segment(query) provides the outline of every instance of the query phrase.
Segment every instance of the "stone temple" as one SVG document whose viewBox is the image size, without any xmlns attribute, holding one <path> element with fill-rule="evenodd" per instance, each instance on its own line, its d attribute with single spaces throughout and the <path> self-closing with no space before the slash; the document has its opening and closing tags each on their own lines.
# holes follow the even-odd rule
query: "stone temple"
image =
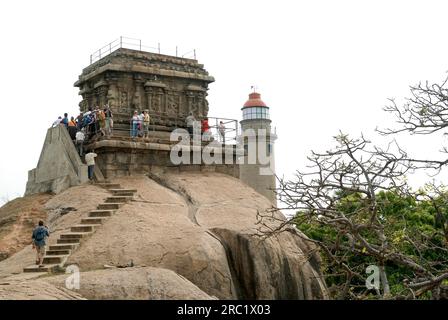
<svg viewBox="0 0 448 320">
<path fill-rule="evenodd" d="M 273 142 L 275 138 L 271 131 L 269 116 L 269 109 L 260 98 L 259 93 L 252 93 L 243 108 L 243 119 L 240 124 L 234 119 L 210 117 L 207 96 L 208 86 L 215 80 L 196 59 L 177 57 L 121 47 L 83 69 L 75 84 L 82 99 L 79 105 L 81 112 L 85 112 L 91 107 L 109 105 L 113 113 L 113 136 L 96 136 L 87 143 L 87 150 L 94 150 L 98 155 L 95 168 L 96 179 L 100 180 L 136 174 L 158 173 L 170 171 L 210 171 L 224 173 L 240 179 L 275 203 L 275 180 L 273 166 Z M 58 192 L 87 181 L 86 167 L 77 153 L 67 133 L 58 127 L 49 129 L 37 167 L 29 172 L 26 194 L 41 192 Z M 209 125 L 217 127 L 219 121 L 224 121 L 229 141 L 218 143 L 218 133 L 212 143 L 201 141 L 197 143 L 180 143 L 169 138 L 174 129 L 186 129 L 185 119 L 191 113 L 198 120 L 209 117 Z M 251 129 L 266 129 L 270 137 L 265 141 L 271 161 L 271 174 L 259 174 L 265 164 L 256 159 L 250 164 L 246 163 L 249 159 L 248 139 L 242 130 Z M 130 120 L 135 110 L 140 111 L 147 110 L 151 117 L 149 137 L 134 139 L 130 137 Z M 174 164 L 171 157 L 174 148 L 178 148 L 190 161 Z M 216 160 L 212 163 L 205 162 L 200 155 L 205 152 Z M 251 150 L 256 154 L 258 150 Z"/>
</svg>

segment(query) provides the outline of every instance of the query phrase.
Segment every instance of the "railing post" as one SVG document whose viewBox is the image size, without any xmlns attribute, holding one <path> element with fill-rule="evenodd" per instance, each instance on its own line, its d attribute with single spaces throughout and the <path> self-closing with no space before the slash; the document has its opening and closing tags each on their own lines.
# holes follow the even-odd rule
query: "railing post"
<svg viewBox="0 0 448 320">
<path fill-rule="evenodd" d="M 160 55 L 160 41 L 158 44 L 158 52 Z"/>
<path fill-rule="evenodd" d="M 194 50 L 194 58 L 196 61 L 196 50 L 194 48 L 193 52 Z"/>
<path fill-rule="evenodd" d="M 141 40 L 139 40 L 140 47 L 140 51 L 142 51 L 142 47 Z"/>
<path fill-rule="evenodd" d="M 99 59 L 101 59 L 101 49 L 99 49 Z"/>
<path fill-rule="evenodd" d="M 90 64 L 92 64 L 92 55 L 90 55 Z"/>
<path fill-rule="evenodd" d="M 109 46 L 109 53 L 111 53 L 112 48 L 111 44 L 113 43 L 110 43 Z"/>
<path fill-rule="evenodd" d="M 122 36 L 120 36 L 120 48 L 122 48 Z"/>
</svg>

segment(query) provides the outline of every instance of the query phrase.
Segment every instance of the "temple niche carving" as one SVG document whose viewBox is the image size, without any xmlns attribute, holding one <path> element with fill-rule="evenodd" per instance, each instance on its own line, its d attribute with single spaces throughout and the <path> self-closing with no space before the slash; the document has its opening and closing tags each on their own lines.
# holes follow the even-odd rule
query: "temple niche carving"
<svg viewBox="0 0 448 320">
<path fill-rule="evenodd" d="M 195 60 L 121 48 L 84 69 L 74 86 L 79 87 L 82 100 L 79 105 L 82 112 L 86 111 L 90 107 L 109 105 L 114 113 L 115 122 L 127 124 L 135 109 L 139 111 L 148 110 L 156 125 L 172 127 L 183 123 L 190 112 L 198 119 L 206 117 L 208 113 L 207 91 L 209 83 L 215 81 L 202 66 Z"/>
</svg>

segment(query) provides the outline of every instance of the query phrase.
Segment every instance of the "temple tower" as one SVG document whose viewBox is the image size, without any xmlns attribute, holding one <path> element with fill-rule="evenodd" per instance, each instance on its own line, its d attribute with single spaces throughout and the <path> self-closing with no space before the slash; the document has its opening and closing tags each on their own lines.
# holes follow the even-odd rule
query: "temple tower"
<svg viewBox="0 0 448 320">
<path fill-rule="evenodd" d="M 274 191 L 276 186 L 274 153 L 274 142 L 277 137 L 274 130 L 271 127 L 271 121 L 269 115 L 269 108 L 261 99 L 260 93 L 254 92 L 249 94 L 249 100 L 242 106 L 243 119 L 240 123 L 242 132 L 240 142 L 244 149 L 244 155 L 240 160 L 240 179 L 258 192 L 266 197 L 276 205 L 276 197 Z"/>
<path fill-rule="evenodd" d="M 224 160 L 211 164 L 205 162 L 201 157 L 195 162 L 193 154 L 201 156 L 207 142 L 194 146 L 182 146 L 182 154 L 187 154 L 191 161 L 179 163 L 172 161 L 173 149 L 177 150 L 178 140 L 172 140 L 172 133 L 177 129 L 186 129 L 186 118 L 190 113 L 198 120 L 208 117 L 209 107 L 207 99 L 208 86 L 215 80 L 196 59 L 186 58 L 120 47 L 85 68 L 74 85 L 79 88 L 79 93 L 82 97 L 80 104 L 80 111 L 85 112 L 91 107 L 109 105 L 113 113 L 113 134 L 109 136 L 97 135 L 90 139 L 86 149 L 95 151 L 98 155 L 96 162 L 103 176 L 110 179 L 115 177 L 171 170 L 215 171 L 229 174 L 235 177 L 239 176 L 235 145 L 214 146 L 209 153 L 221 159 L 226 153 L 231 153 L 232 163 L 224 163 Z M 151 118 L 148 136 L 144 138 L 130 138 L 130 120 L 134 112 L 147 110 Z"/>
</svg>

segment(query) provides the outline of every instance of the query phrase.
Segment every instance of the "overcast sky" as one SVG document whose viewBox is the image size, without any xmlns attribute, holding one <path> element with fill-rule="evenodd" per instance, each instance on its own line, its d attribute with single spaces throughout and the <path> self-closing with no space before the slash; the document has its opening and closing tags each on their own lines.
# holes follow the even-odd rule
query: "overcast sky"
<svg viewBox="0 0 448 320">
<path fill-rule="evenodd" d="M 210 87 L 208 99 L 210 106 L 209 116 L 241 119 L 241 108 L 254 84 L 258 87 L 263 99 L 271 109 L 271 116 L 279 137 L 276 146 L 276 165 L 278 174 L 291 175 L 295 170 L 304 166 L 310 150 L 327 150 L 333 143 L 332 138 L 340 130 L 356 136 L 363 132 L 368 137 L 383 144 L 384 139 L 378 139 L 374 132 L 376 126 L 385 126 L 391 118 L 381 110 L 391 96 L 400 100 L 409 95 L 408 86 L 425 80 L 442 81 L 448 69 L 447 1 L 242 1 L 113 1 L 15 1 L 0 1 L 0 86 L 1 90 L 0 133 L 2 140 L 0 167 L 0 199 L 11 198 L 22 195 L 25 189 L 28 171 L 36 166 L 47 129 L 56 118 L 66 112 L 72 115 L 78 113 L 78 89 L 72 86 L 88 63 L 90 54 L 121 35 L 142 39 L 144 43 L 156 45 L 159 41 L 163 52 L 173 52 L 176 45 L 184 52 L 196 47 L 198 59 L 216 80 Z M 404 136 L 398 140 L 413 153 L 425 156 L 437 154 L 443 142 L 442 137 L 420 138 Z"/>
</svg>

